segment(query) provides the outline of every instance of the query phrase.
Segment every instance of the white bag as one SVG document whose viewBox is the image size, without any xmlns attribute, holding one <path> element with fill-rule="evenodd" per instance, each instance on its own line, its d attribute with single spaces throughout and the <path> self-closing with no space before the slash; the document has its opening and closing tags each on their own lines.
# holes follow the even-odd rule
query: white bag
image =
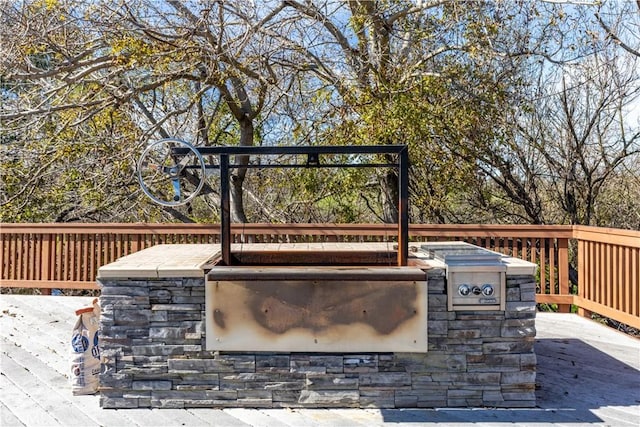
<svg viewBox="0 0 640 427">
<path fill-rule="evenodd" d="M 90 394 L 97 393 L 99 384 L 99 375 L 101 371 L 101 366 L 99 340 L 99 330 L 100 308 L 97 298 L 93 300 L 93 306 L 80 309 L 75 312 L 78 318 L 73 330 L 71 340 L 71 374 L 70 378 L 73 395 Z"/>
</svg>

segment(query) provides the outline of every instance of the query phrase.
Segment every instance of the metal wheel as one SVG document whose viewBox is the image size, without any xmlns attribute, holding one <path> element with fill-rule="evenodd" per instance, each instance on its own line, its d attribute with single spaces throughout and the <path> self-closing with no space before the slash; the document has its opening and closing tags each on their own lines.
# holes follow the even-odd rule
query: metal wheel
<svg viewBox="0 0 640 427">
<path fill-rule="evenodd" d="M 178 206 L 190 202 L 200 191 L 204 185 L 205 175 L 205 162 L 202 156 L 196 148 L 187 142 L 177 139 L 170 138 L 160 140 L 148 146 L 142 154 L 138 162 L 137 169 L 138 180 L 142 190 L 148 197 L 156 203 L 163 206 Z"/>
</svg>

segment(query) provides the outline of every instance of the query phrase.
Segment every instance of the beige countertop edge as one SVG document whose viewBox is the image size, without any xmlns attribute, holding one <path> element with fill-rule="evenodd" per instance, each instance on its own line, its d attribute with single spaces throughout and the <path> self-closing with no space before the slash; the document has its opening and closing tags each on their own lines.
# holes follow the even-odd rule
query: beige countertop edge
<svg viewBox="0 0 640 427">
<path fill-rule="evenodd" d="M 149 278 L 153 279 L 185 277 L 188 278 L 193 278 L 204 277 L 204 269 L 197 267 L 177 267 L 139 268 L 130 268 L 125 267 L 100 269 L 97 278 L 98 279 L 130 278 L 135 279 Z"/>
<path fill-rule="evenodd" d="M 150 267 L 145 268 L 139 267 L 135 268 L 129 267 L 114 267 L 109 266 L 105 267 L 101 267 L 98 272 L 97 279 L 127 278 L 158 278 L 158 273 L 156 268 Z"/>
</svg>

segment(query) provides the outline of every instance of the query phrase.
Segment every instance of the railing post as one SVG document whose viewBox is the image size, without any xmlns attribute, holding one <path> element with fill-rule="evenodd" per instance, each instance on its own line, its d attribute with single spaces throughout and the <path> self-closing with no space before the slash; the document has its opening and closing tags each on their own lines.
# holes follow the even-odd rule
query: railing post
<svg viewBox="0 0 640 427">
<path fill-rule="evenodd" d="M 558 238 L 558 272 L 559 294 L 562 295 L 566 295 L 570 294 L 569 271 L 568 242 L 568 238 Z M 559 312 L 565 313 L 569 313 L 571 309 L 571 305 L 567 304 L 559 304 L 558 308 Z"/>
<path fill-rule="evenodd" d="M 578 281 L 578 291 L 577 295 L 579 300 L 585 297 L 586 293 L 586 271 L 585 264 L 586 260 L 585 253 L 586 249 L 585 244 L 582 240 L 578 239 L 577 242 L 577 259 Z M 577 308 L 577 313 L 579 316 L 586 317 L 588 314 L 582 306 L 578 305 Z"/>
<path fill-rule="evenodd" d="M 43 265 L 41 267 L 41 274 L 42 280 L 48 281 L 51 280 L 51 257 L 52 233 L 44 233 L 42 241 L 42 250 L 41 261 Z M 51 294 L 51 289 L 47 289 L 41 288 L 40 290 L 43 295 L 47 295 Z"/>
<path fill-rule="evenodd" d="M 0 279 L 9 278 L 9 250 L 8 246 L 10 241 L 10 237 L 3 233 L 0 236 Z M 7 258 L 4 257 L 7 256 Z"/>
</svg>

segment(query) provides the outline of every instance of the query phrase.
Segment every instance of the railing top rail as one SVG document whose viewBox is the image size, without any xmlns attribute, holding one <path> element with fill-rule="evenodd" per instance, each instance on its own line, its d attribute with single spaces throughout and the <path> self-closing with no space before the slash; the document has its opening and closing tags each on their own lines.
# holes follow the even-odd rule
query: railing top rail
<svg viewBox="0 0 640 427">
<path fill-rule="evenodd" d="M 217 233 L 219 229 L 219 224 L 198 224 L 172 223 L 168 224 L 138 223 L 0 223 L 0 234 L 23 233 L 75 233 L 82 234 L 86 233 L 105 234 L 120 234 L 124 233 L 135 234 L 151 234 L 189 231 L 195 234 L 204 234 Z"/>
<path fill-rule="evenodd" d="M 216 223 L 206 224 L 165 223 L 161 224 L 137 223 L 0 223 L 0 234 L 32 233 L 103 234 L 170 234 L 174 233 L 211 234 L 218 234 L 220 225 Z M 572 226 L 557 225 L 508 225 L 486 224 L 413 224 L 409 226 L 411 236 L 461 237 L 528 237 L 573 238 L 573 230 Z M 395 235 L 397 229 L 395 224 L 346 224 L 324 223 L 298 224 L 262 223 L 231 224 L 234 233 L 257 234 L 279 234 L 352 235 Z"/>
<path fill-rule="evenodd" d="M 584 240 L 592 242 L 603 243 L 640 248 L 640 231 L 620 229 L 574 225 L 573 239 Z"/>
<path fill-rule="evenodd" d="M 511 237 L 515 238 L 526 237 L 559 238 L 572 238 L 573 231 L 571 226 L 561 225 L 525 225 L 509 224 L 505 225 L 493 224 L 413 224 L 409 226 L 411 234 L 416 235 L 428 235 L 448 237 Z"/>
</svg>

